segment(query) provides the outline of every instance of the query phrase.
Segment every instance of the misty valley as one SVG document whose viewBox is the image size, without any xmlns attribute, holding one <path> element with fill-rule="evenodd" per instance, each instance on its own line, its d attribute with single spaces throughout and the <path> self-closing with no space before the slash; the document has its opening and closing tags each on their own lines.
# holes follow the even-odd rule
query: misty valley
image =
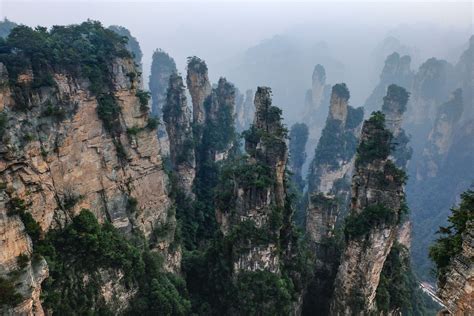
<svg viewBox="0 0 474 316">
<path fill-rule="evenodd" d="M 432 38 L 416 47 L 390 35 L 370 47 L 354 48 L 353 56 L 341 62 L 341 54 L 331 54 L 326 41 L 313 46 L 291 33 L 259 41 L 237 57 L 229 57 L 228 48 L 222 48 L 223 61 L 220 65 L 215 56 L 198 55 L 182 46 L 176 55 L 166 49 L 167 41 L 140 41 L 126 21 L 111 25 L 96 18 L 44 26 L 33 25 L 27 20 L 3 18 L 0 29 L 0 315 L 474 315 L 474 36 L 457 33 L 445 45 L 445 54 L 426 57 Z M 213 3 L 200 2 L 212 14 Z"/>
</svg>

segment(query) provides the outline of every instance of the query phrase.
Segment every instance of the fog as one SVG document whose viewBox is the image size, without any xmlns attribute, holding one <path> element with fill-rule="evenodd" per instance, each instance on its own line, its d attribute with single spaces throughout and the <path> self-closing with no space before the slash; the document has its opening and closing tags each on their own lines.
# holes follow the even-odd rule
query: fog
<svg viewBox="0 0 474 316">
<path fill-rule="evenodd" d="M 304 101 L 304 94 L 311 84 L 311 74 L 315 64 L 320 63 L 325 66 L 329 83 L 346 82 L 351 92 L 351 104 L 361 106 L 378 81 L 378 76 L 386 55 L 391 53 L 382 43 L 389 36 L 396 40 L 395 49 L 411 55 L 413 69 L 428 58 L 433 56 L 455 62 L 465 47 L 472 30 L 473 7 L 470 2 L 318 2 L 279 2 L 259 1 L 223 2 L 184 1 L 166 2 L 144 1 L 123 2 L 101 1 L 19 1 L 1 0 L 0 5 L 0 17 L 31 26 L 79 23 L 87 19 L 99 20 L 106 26 L 114 24 L 127 27 L 139 41 L 144 55 L 143 60 L 144 80 L 148 79 L 152 53 L 155 49 L 162 48 L 174 58 L 180 71 L 184 73 L 187 56 L 197 55 L 208 62 L 210 79 L 214 82 L 222 75 L 234 83 L 241 91 L 261 85 L 267 85 L 273 88 L 275 103 L 283 108 L 286 119 L 290 122 L 299 121 Z"/>
</svg>

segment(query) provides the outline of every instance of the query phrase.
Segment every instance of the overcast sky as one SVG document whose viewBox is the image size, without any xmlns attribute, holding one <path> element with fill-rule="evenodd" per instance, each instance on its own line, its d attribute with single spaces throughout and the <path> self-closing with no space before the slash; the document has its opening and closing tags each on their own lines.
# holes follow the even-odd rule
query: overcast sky
<svg viewBox="0 0 474 316">
<path fill-rule="evenodd" d="M 31 26 L 79 23 L 87 19 L 99 20 L 106 26 L 114 24 L 126 26 L 139 41 L 144 55 L 143 63 L 145 81 L 148 76 L 153 50 L 160 47 L 174 57 L 180 71 L 184 71 L 187 56 L 197 55 L 208 62 L 211 79 L 215 82 L 220 75 L 229 75 L 232 61 L 248 49 L 264 40 L 280 34 L 301 38 L 305 41 L 325 41 L 338 61 L 347 62 L 346 67 L 348 75 L 332 79 L 339 82 L 345 79 L 354 89 L 355 101 L 361 103 L 376 83 L 361 85 L 359 81 L 373 79 L 361 75 L 371 62 L 369 53 L 386 36 L 395 32 L 405 45 L 416 47 L 421 52 L 419 58 L 423 59 L 433 56 L 449 59 L 449 54 L 465 43 L 472 32 L 473 6 L 471 2 L 448 1 L 415 2 L 411 1 L 378 1 L 366 2 L 350 1 L 328 2 L 320 1 L 306 2 L 261 0 L 257 1 L 140 1 L 75 1 L 71 0 L 45 1 L 0 0 L 0 17 Z M 308 74 L 312 71 L 313 65 L 308 65 Z M 241 80 L 240 86 L 245 85 L 245 80 Z M 310 85 L 310 75 L 306 75 Z"/>
</svg>

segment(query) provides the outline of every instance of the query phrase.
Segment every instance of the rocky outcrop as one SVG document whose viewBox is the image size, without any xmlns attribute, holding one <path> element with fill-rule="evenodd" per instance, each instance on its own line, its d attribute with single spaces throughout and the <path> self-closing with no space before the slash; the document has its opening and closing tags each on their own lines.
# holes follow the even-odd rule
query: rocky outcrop
<svg viewBox="0 0 474 316">
<path fill-rule="evenodd" d="M 122 26 L 116 25 L 112 25 L 107 28 L 113 31 L 119 35 L 126 38 L 127 42 L 126 46 L 129 51 L 133 54 L 133 58 L 136 66 L 137 66 L 138 71 L 142 72 L 142 60 L 143 54 L 141 50 L 140 45 L 137 39 L 131 34 L 130 30 Z"/>
<path fill-rule="evenodd" d="M 182 78 L 177 74 L 171 74 L 169 81 L 166 103 L 163 109 L 163 119 L 165 123 L 170 145 L 170 159 L 173 169 L 176 173 L 177 189 L 183 192 L 189 198 L 194 199 L 194 194 L 192 188 L 193 182 L 195 178 L 195 166 L 196 168 L 194 145 L 191 123 L 191 113 L 187 104 L 184 86 Z"/>
<path fill-rule="evenodd" d="M 162 115 L 162 110 L 165 105 L 167 96 L 167 92 L 169 83 L 170 76 L 177 72 L 175 61 L 167 53 L 160 49 L 158 49 L 153 53 L 150 77 L 149 80 L 149 89 L 151 93 L 152 102 L 151 111 L 152 115 L 159 117 L 163 116 Z"/>
<path fill-rule="evenodd" d="M 452 259 L 443 276 L 444 280 L 438 290 L 438 295 L 443 301 L 449 311 L 453 315 L 468 315 L 474 311 L 474 303 L 473 299 L 474 293 L 474 234 L 474 223 L 472 220 L 466 224 L 466 230 L 462 236 L 462 248 L 461 253 L 457 255 Z"/>
<path fill-rule="evenodd" d="M 282 123 L 281 110 L 272 104 L 270 87 L 258 87 L 254 102 L 256 110 L 253 124 L 249 130 L 244 132 L 246 155 L 226 165 L 223 170 L 223 180 L 217 189 L 217 218 L 223 237 L 224 252 L 231 264 L 230 278 L 236 288 L 247 288 L 236 297 L 231 298 L 232 314 L 240 315 L 270 313 L 293 314 L 300 310 L 304 285 L 306 281 L 304 269 L 298 262 L 308 260 L 303 258 L 297 235 L 292 223 L 293 210 L 291 198 L 287 188 L 286 164 L 288 158 L 286 141 L 287 132 Z M 254 286 L 254 282 L 261 284 L 263 288 Z M 290 296 L 282 296 L 281 293 L 291 293 Z M 291 280 L 291 287 L 288 282 L 284 280 Z"/>
<path fill-rule="evenodd" d="M 386 58 L 384 67 L 380 75 L 380 81 L 365 103 L 365 109 L 367 113 L 378 110 L 380 106 L 383 102 L 383 98 L 386 94 L 388 88 L 392 83 L 407 89 L 411 89 L 413 82 L 414 74 L 410 67 L 411 60 L 410 56 L 400 56 L 396 51 Z"/>
<path fill-rule="evenodd" d="M 167 210 L 171 207 L 168 195 L 168 178 L 163 169 L 158 143 L 154 131 L 147 128 L 148 116 L 139 97 L 137 68 L 130 57 L 114 57 L 107 66 L 111 80 L 106 93 L 98 95 L 91 92 L 93 84 L 90 80 L 56 65 L 50 65 L 48 75 L 53 81 L 37 89 L 31 85 L 45 72 L 27 70 L 16 75 L 7 72 L 9 66 L 1 64 L 0 107 L 2 119 L 0 153 L 0 176 L 2 183 L 0 210 L 1 252 L 0 271 L 2 275 L 18 269 L 18 257 L 23 256 L 31 257 L 35 249 L 21 216 L 8 214 L 8 206 L 12 200 L 23 201 L 26 213 L 31 215 L 33 221 L 38 223 L 42 235 L 54 228 L 64 227 L 82 209 L 90 209 L 101 223 L 107 221 L 127 235 L 136 230 L 149 240 L 155 227 L 167 223 L 175 223 L 174 215 Z M 17 287 L 25 300 L 12 313 L 41 314 L 40 284 L 48 275 L 48 267 L 44 260 L 31 260 L 18 276 Z M 153 246 L 167 258 L 180 258 L 179 250 L 168 251 L 174 235 Z M 104 104 L 114 115 L 111 120 L 105 121 Z M 180 261 L 168 266 L 169 271 L 177 271 Z M 130 208 L 130 200 L 134 201 L 134 209 Z M 171 262 L 165 259 L 165 265 Z"/>
<path fill-rule="evenodd" d="M 344 231 L 346 245 L 342 255 L 335 282 L 335 288 L 330 309 L 331 315 L 361 315 L 377 311 L 377 307 L 375 302 L 376 292 L 384 263 L 397 237 L 399 223 L 404 210 L 403 204 L 405 175 L 403 171 L 397 168 L 389 158 L 392 138 L 390 131 L 385 128 L 385 119 L 383 113 L 375 112 L 370 119 L 364 122 L 359 145 L 352 185 L 352 197 L 350 214 L 347 219 Z"/>
<path fill-rule="evenodd" d="M 409 138 L 406 134 L 404 129 L 402 128 L 403 116 L 407 108 L 406 106 L 409 99 L 409 93 L 402 87 L 392 84 L 387 89 L 387 94 L 383 99 L 382 112 L 385 117 L 385 126 L 391 133 L 393 137 L 392 142 L 393 147 L 391 157 L 390 157 L 397 166 L 405 170 L 412 155 L 412 149 L 408 146 Z"/>
<path fill-rule="evenodd" d="M 417 179 L 421 180 L 428 177 L 431 178 L 436 177 L 442 164 L 443 165 L 453 140 L 454 133 L 457 128 L 463 112 L 463 102 L 461 89 L 457 89 L 452 95 L 450 100 L 443 104 L 438 108 L 437 115 L 432 129 L 428 137 L 428 141 L 423 152 L 421 161 L 417 170 Z"/>
<path fill-rule="evenodd" d="M 308 177 L 308 188 L 306 216 L 306 231 L 312 250 L 315 254 L 315 277 L 308 291 L 306 302 L 312 302 L 313 307 L 306 303 L 305 309 L 311 310 L 318 306 L 322 313 L 328 313 L 329 299 L 338 265 L 338 245 L 334 238 L 336 222 L 347 213 L 350 196 L 350 185 L 358 137 L 363 116 L 362 108 L 355 109 L 348 105 L 349 92 L 345 84 L 338 84 L 333 87 L 328 117 L 320 139 L 316 148 L 314 158 L 310 165 Z"/>
<path fill-rule="evenodd" d="M 302 167 L 305 162 L 306 158 L 306 154 L 305 149 L 308 137 L 308 127 L 303 123 L 296 123 L 291 127 L 289 136 L 290 138 L 289 148 L 290 160 L 290 169 L 293 174 L 292 177 L 292 181 L 296 186 L 297 191 L 301 194 L 303 191 L 305 184 L 304 180 L 302 176 Z"/>
<path fill-rule="evenodd" d="M 239 133 L 249 128 L 252 122 L 254 115 L 255 110 L 253 103 L 253 97 L 254 95 L 252 89 L 247 89 L 244 96 L 239 93 L 236 94 L 239 96 L 236 101 L 236 106 L 235 110 L 236 116 L 236 129 Z"/>
<path fill-rule="evenodd" d="M 332 88 L 331 102 L 327 121 L 315 151 L 315 155 L 310 167 L 308 178 L 308 205 L 306 225 L 306 230 L 313 242 L 318 243 L 330 236 L 338 215 L 348 200 L 350 191 L 350 180 L 356 151 L 357 139 L 363 117 L 363 112 L 361 108 L 355 109 L 348 105 L 349 92 L 345 84 L 337 84 Z M 337 200 L 341 200 L 340 207 L 335 206 Z"/>
<path fill-rule="evenodd" d="M 208 69 L 206 63 L 198 57 L 194 56 L 188 58 L 187 69 L 187 76 L 186 80 L 188 89 L 192 99 L 193 117 L 193 128 L 195 132 L 196 140 L 200 140 L 202 136 L 202 127 L 205 121 L 205 115 L 204 102 L 211 92 L 211 85 L 208 76 Z"/>
<path fill-rule="evenodd" d="M 437 106 L 444 102 L 449 93 L 454 90 L 454 71 L 453 66 L 444 60 L 439 60 L 435 58 L 430 58 L 420 66 L 419 70 L 415 75 L 411 92 L 410 102 L 408 105 L 407 123 L 413 131 L 422 128 L 422 131 L 430 127 L 435 118 Z"/>
<path fill-rule="evenodd" d="M 455 70 L 458 82 L 458 87 L 462 89 L 463 95 L 464 104 L 469 105 L 474 105 L 474 40 L 474 36 L 471 36 L 468 43 L 468 49 L 464 51 L 455 67 Z M 468 106 L 464 108 L 465 112 L 465 118 L 474 118 L 474 106 Z"/>
<path fill-rule="evenodd" d="M 326 110 L 330 103 L 331 87 L 330 85 L 326 83 L 326 75 L 325 68 L 319 64 L 314 67 L 312 78 L 312 88 L 306 92 L 305 105 L 303 115 L 303 121 L 309 128 L 309 137 L 307 147 L 307 152 L 312 152 L 316 146 L 321 133 L 321 129 L 324 122 L 324 118 L 326 117 Z"/>
</svg>

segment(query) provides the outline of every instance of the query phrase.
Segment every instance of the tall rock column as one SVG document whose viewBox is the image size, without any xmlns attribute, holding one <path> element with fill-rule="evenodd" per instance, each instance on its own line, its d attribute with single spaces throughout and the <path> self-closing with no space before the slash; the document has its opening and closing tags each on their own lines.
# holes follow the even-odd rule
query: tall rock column
<svg viewBox="0 0 474 316">
<path fill-rule="evenodd" d="M 205 119 L 205 114 L 204 103 L 206 99 L 211 93 L 211 85 L 208 76 L 208 69 L 205 61 L 195 56 L 188 58 L 187 69 L 187 78 L 186 80 L 188 89 L 192 99 L 193 117 L 193 124 L 194 134 L 197 141 L 200 141 L 202 134 L 202 130 Z"/>
<path fill-rule="evenodd" d="M 258 87 L 254 101 L 256 110 L 254 122 L 251 128 L 245 132 L 245 149 L 249 155 L 238 159 L 224 168 L 223 172 L 224 178 L 218 189 L 217 216 L 223 236 L 224 250 L 230 264 L 230 278 L 236 288 L 242 290 L 237 292 L 235 297 L 231 297 L 231 314 L 239 315 L 258 314 L 296 314 L 301 304 L 301 296 L 306 278 L 302 276 L 302 268 L 298 265 L 301 261 L 299 246 L 292 223 L 292 214 L 291 199 L 287 192 L 287 179 L 286 175 L 287 151 L 286 141 L 287 132 L 282 123 L 281 110 L 271 104 L 271 89 L 266 87 Z"/>
<path fill-rule="evenodd" d="M 306 224 L 306 229 L 312 242 L 319 243 L 324 239 L 331 236 L 337 217 L 345 203 L 337 204 L 337 199 L 348 202 L 348 198 L 350 194 L 350 181 L 357 144 L 357 139 L 363 117 L 363 112 L 361 108 L 355 109 L 347 105 L 350 95 L 345 84 L 337 84 L 332 88 L 331 102 L 328 117 L 320 139 L 316 148 L 314 158 L 311 163 L 308 178 L 308 206 Z"/>
<path fill-rule="evenodd" d="M 162 113 L 162 110 L 165 105 L 167 96 L 167 91 L 169 83 L 169 79 L 172 74 L 177 73 L 176 65 L 174 59 L 161 49 L 157 49 L 153 54 L 150 77 L 149 80 L 149 89 L 151 93 L 152 103 L 151 112 L 153 116 L 161 117 Z"/>
<path fill-rule="evenodd" d="M 385 116 L 380 112 L 374 112 L 369 120 L 365 121 L 362 129 L 361 138 L 357 152 L 357 156 L 352 184 L 352 198 L 350 214 L 346 220 L 344 232 L 346 243 L 336 277 L 335 288 L 330 308 L 331 315 L 363 315 L 376 310 L 375 298 L 381 272 L 385 261 L 397 236 L 400 219 L 404 211 L 404 193 L 405 173 L 396 167 L 390 159 L 392 134 L 385 127 Z"/>
<path fill-rule="evenodd" d="M 195 176 L 195 158 L 194 145 L 191 124 L 191 115 L 190 110 L 187 105 L 184 85 L 181 76 L 172 73 L 169 80 L 169 84 L 167 94 L 166 103 L 163 109 L 163 119 L 166 125 L 170 146 L 170 158 L 173 168 L 176 172 L 177 184 L 179 189 L 189 198 L 194 198 L 194 194 L 192 191 L 192 186 Z"/>
<path fill-rule="evenodd" d="M 339 247 L 335 235 L 336 221 L 347 213 L 350 196 L 350 181 L 352 174 L 357 144 L 357 138 L 360 132 L 360 128 L 363 117 L 363 112 L 362 108 L 355 109 L 348 105 L 349 92 L 345 84 L 338 84 L 333 87 L 329 112 L 321 137 L 316 148 L 314 158 L 310 165 L 308 177 L 308 188 L 306 218 L 306 231 L 309 238 L 311 248 L 315 255 L 315 276 L 306 294 L 304 310 L 309 312 L 317 308 L 322 314 L 328 313 L 330 296 L 338 265 L 338 257 Z"/>
</svg>

